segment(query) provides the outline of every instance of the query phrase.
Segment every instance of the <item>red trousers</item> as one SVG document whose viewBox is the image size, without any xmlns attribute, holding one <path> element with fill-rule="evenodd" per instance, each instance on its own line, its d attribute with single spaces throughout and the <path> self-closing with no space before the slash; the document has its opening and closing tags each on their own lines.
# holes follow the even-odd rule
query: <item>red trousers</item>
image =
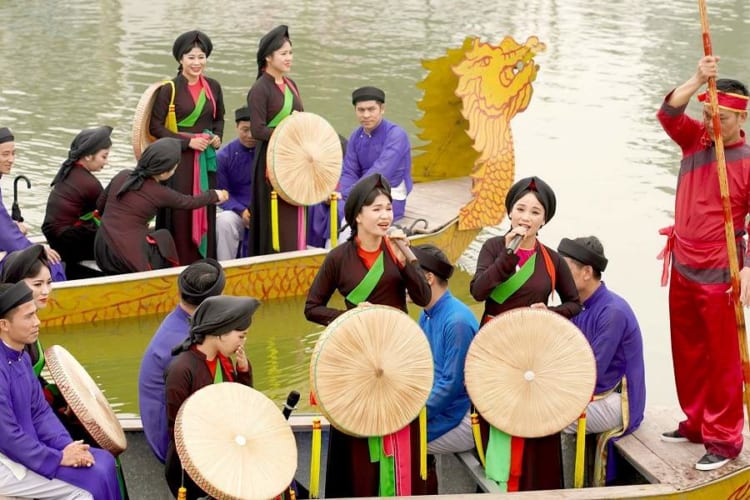
<svg viewBox="0 0 750 500">
<path fill-rule="evenodd" d="M 707 451 L 729 458 L 734 458 L 740 453 L 743 443 L 742 431 L 744 422 L 742 393 L 743 389 L 738 338 L 734 308 L 728 289 L 730 284 L 702 284 L 689 280 L 672 267 L 669 297 L 672 351 L 677 392 L 680 405 L 687 419 L 679 424 L 679 431 L 691 441 L 704 444 Z"/>
</svg>

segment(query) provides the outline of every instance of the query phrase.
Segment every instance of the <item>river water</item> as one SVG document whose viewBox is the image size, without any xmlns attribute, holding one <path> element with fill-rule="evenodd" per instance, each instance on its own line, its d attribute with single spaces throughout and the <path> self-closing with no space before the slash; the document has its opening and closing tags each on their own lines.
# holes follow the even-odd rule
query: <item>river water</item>
<svg viewBox="0 0 750 500">
<path fill-rule="evenodd" d="M 349 98 L 352 88 L 372 83 L 387 92 L 387 117 L 405 127 L 417 145 L 416 106 L 422 92 L 415 86 L 425 75 L 419 60 L 438 57 L 472 35 L 497 44 L 507 34 L 519 41 L 536 34 L 548 48 L 535 58 L 540 67 L 530 108 L 513 120 L 517 176 L 540 175 L 557 191 L 558 213 L 539 236 L 554 248 L 561 238 L 595 234 L 603 241 L 610 263 L 605 278 L 608 286 L 629 300 L 639 318 L 644 337 L 649 404 L 675 404 L 665 289 L 659 287 L 660 263 L 655 257 L 664 243 L 656 231 L 671 223 L 679 151 L 662 132 L 654 117 L 664 93 L 690 76 L 702 51 L 697 2 L 653 2 L 649 0 L 519 0 L 491 1 L 401 0 L 357 5 L 341 0 L 305 0 L 269 2 L 230 0 L 219 2 L 116 0 L 68 0 L 64 2 L 30 1 L 0 3 L 2 57 L 0 61 L 0 125 L 13 128 L 19 153 L 13 175 L 24 173 L 34 184 L 30 192 L 21 187 L 18 199 L 32 231 L 39 232 L 50 182 L 74 135 L 82 128 L 104 124 L 115 127 L 109 168 L 99 175 L 104 183 L 120 169 L 134 166 L 130 141 L 133 112 L 141 94 L 151 82 L 174 75 L 177 66 L 170 53 L 173 40 L 180 32 L 198 28 L 210 34 L 215 47 L 206 73 L 222 83 L 227 111 L 225 142 L 233 138 L 233 109 L 242 105 L 255 75 L 255 52 L 259 37 L 278 23 L 288 24 L 296 55 L 292 76 L 299 84 L 306 110 L 322 114 L 345 136 L 356 125 Z M 151 318 L 43 332 L 44 343 L 64 343 L 97 380 L 121 413 L 137 413 L 136 380 L 141 353 L 161 318 Z M 267 302 L 255 316 L 248 345 L 258 387 L 278 401 L 292 388 L 306 394 L 308 356 L 321 329 L 304 321 L 302 300 Z M 714 52 L 722 56 L 721 74 L 747 81 L 750 46 L 742 43 L 750 21 L 742 16 L 745 0 L 709 0 Z M 469 303 L 467 274 L 453 280 L 452 291 Z M 11 175 L 1 180 L 7 208 L 12 200 Z"/>
</svg>

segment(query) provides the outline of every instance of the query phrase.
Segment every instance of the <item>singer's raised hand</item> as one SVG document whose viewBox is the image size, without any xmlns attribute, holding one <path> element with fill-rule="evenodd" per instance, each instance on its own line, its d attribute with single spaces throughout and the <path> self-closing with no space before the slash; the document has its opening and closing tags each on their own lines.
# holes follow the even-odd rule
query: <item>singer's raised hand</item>
<svg viewBox="0 0 750 500">
<path fill-rule="evenodd" d="M 510 247 L 511 242 L 519 235 L 521 239 L 525 238 L 529 228 L 524 226 L 519 225 L 512 228 L 505 236 L 505 244 L 506 248 Z"/>
</svg>

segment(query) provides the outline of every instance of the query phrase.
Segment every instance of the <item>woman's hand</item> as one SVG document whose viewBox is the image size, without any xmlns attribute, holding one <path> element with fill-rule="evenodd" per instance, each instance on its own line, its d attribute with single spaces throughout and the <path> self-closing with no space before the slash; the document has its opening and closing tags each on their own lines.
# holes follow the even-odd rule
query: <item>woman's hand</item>
<svg viewBox="0 0 750 500">
<path fill-rule="evenodd" d="M 211 146 L 212 146 L 216 149 L 219 149 L 221 145 L 221 139 L 218 135 L 214 135 L 209 142 Z"/>
<path fill-rule="evenodd" d="M 50 263 L 57 264 L 61 262 L 61 257 L 59 253 L 53 249 L 47 244 L 43 245 L 45 252 L 46 256 Z"/>
<path fill-rule="evenodd" d="M 401 249 L 399 245 L 403 245 L 407 247 L 410 246 L 410 242 L 403 230 L 393 227 L 389 229 L 388 236 L 389 239 L 395 243 L 391 247 L 395 256 L 398 260 L 401 266 L 405 265 L 407 261 L 407 257 Z"/>
<path fill-rule="evenodd" d="M 524 226 L 517 226 L 513 228 L 504 236 L 505 240 L 505 248 L 509 248 L 510 244 L 516 236 L 521 236 L 522 241 L 526 237 L 528 230 L 528 228 Z"/>
<path fill-rule="evenodd" d="M 218 202 L 217 200 L 216 204 L 220 204 L 225 202 L 229 199 L 229 195 L 228 191 L 221 189 L 217 189 L 213 190 L 215 191 L 218 197 Z"/>
<path fill-rule="evenodd" d="M 208 146 L 210 142 L 207 138 L 199 136 L 195 136 L 190 139 L 189 146 L 192 149 L 199 151 L 204 151 Z"/>
<path fill-rule="evenodd" d="M 235 353 L 235 357 L 237 370 L 241 372 L 245 372 L 249 371 L 249 362 L 244 349 L 244 345 L 239 347 Z"/>
</svg>

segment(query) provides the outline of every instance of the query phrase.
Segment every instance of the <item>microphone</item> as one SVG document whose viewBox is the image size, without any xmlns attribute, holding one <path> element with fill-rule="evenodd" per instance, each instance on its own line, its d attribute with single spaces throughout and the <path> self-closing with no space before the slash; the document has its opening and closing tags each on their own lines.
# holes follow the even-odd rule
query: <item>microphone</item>
<svg viewBox="0 0 750 500">
<path fill-rule="evenodd" d="M 289 394 L 285 403 L 282 411 L 284 418 L 288 420 L 291 413 L 296 407 L 299 401 L 300 397 L 300 393 L 296 390 L 292 390 Z"/>
<path fill-rule="evenodd" d="M 509 255 L 514 253 L 516 251 L 520 244 L 523 238 L 523 235 L 517 234 L 513 237 L 513 238 L 509 244 L 506 249 L 506 253 Z"/>
<path fill-rule="evenodd" d="M 400 237 L 396 239 L 390 239 L 390 241 L 396 245 L 406 258 L 407 262 L 412 263 L 418 260 L 414 253 L 413 253 L 411 249 Z M 400 229 L 396 227 L 392 226 L 388 229 L 386 234 L 389 236 Z"/>
</svg>

